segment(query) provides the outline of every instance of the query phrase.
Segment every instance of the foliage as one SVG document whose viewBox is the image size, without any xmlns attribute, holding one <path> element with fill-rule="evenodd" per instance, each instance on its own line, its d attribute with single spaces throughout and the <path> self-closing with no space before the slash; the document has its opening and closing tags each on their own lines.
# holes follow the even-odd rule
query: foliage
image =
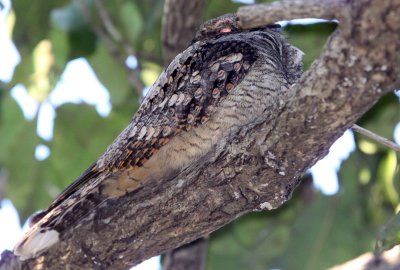
<svg viewBox="0 0 400 270">
<path fill-rule="evenodd" d="M 16 21 L 13 31 L 13 39 L 21 55 L 21 60 L 10 83 L 0 83 L 0 168 L 8 172 L 6 196 L 12 199 L 24 219 L 36 210 L 46 207 L 52 199 L 97 158 L 127 124 L 139 104 L 136 86 L 130 83 L 131 75 L 136 73 L 145 85 L 150 85 L 162 68 L 162 61 L 160 36 L 163 1 L 134 1 L 128 0 L 104 1 L 106 10 L 119 34 L 110 34 L 93 0 L 78 1 L 68 0 L 29 2 L 19 0 L 13 0 L 13 10 Z M 212 235 L 210 241 L 208 269 L 263 269 L 270 268 L 293 269 L 321 269 L 349 259 L 372 249 L 376 232 L 399 207 L 399 154 L 357 135 L 357 149 L 343 165 L 339 173 L 341 186 L 338 194 L 328 197 L 313 189 L 309 181 L 304 181 L 290 202 L 279 210 L 246 215 Z M 36 134 L 37 115 L 31 120 L 26 120 L 17 104 L 10 94 L 13 87 L 22 83 L 39 103 L 46 101 L 69 61 L 80 57 L 86 57 L 98 77 L 111 94 L 112 112 L 106 117 L 100 117 L 92 106 L 85 104 L 68 104 L 57 107 L 53 140 L 45 141 Z M 289 25 L 285 30 L 290 42 L 306 52 L 305 61 L 306 68 L 317 57 L 328 36 L 335 28 L 335 23 L 321 23 L 313 25 Z M 395 124 L 400 121 L 399 102 L 393 94 L 381 100 L 373 109 L 360 120 L 360 124 L 391 139 Z M 230 1 L 214 1 L 208 3 L 205 19 L 235 11 L 239 5 Z M 398 217 L 389 223 L 379 235 L 379 245 L 381 249 L 392 243 L 398 243 Z M 34 158 L 35 147 L 40 143 L 48 146 L 51 151 L 50 157 L 42 162 Z M 138 68 L 130 71 L 122 61 L 132 52 L 138 57 Z M 107 34 L 107 38 L 99 36 L 96 28 Z"/>
</svg>

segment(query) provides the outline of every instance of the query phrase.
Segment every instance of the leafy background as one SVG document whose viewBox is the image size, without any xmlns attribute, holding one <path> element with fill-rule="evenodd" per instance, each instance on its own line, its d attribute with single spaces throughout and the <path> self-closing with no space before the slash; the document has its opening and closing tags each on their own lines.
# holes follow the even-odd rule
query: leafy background
<svg viewBox="0 0 400 270">
<path fill-rule="evenodd" d="M 0 82 L 0 169 L 5 180 L 5 187 L 0 189 L 0 198 L 11 198 L 23 221 L 34 212 L 47 206 L 58 192 L 64 188 L 98 157 L 126 125 L 140 103 L 138 84 L 132 83 L 132 74 L 138 75 L 141 85 L 150 86 L 162 70 L 161 25 L 163 1 L 124 0 L 104 1 L 108 13 L 121 36 L 121 40 L 112 40 L 112 47 L 93 30 L 104 27 L 94 0 L 49 0 L 30 1 L 14 0 L 12 12 L 8 15 L 8 25 L 13 40 L 22 58 L 10 82 Z M 340 187 L 338 193 L 328 197 L 313 188 L 311 176 L 306 176 L 290 202 L 278 210 L 250 214 L 238 219 L 210 236 L 207 269 L 322 269 L 350 259 L 373 249 L 377 234 L 380 248 L 397 242 L 398 221 L 387 221 L 399 210 L 399 154 L 356 134 L 356 149 L 342 165 L 339 173 Z M 110 114 L 105 117 L 99 116 L 94 107 L 87 104 L 67 104 L 57 107 L 53 139 L 49 141 L 37 135 L 38 114 L 31 120 L 25 119 L 21 109 L 11 95 L 11 89 L 19 84 L 25 85 L 30 95 L 40 103 L 46 102 L 69 61 L 82 57 L 86 58 L 100 81 L 110 93 L 112 109 Z M 290 42 L 305 52 L 305 64 L 306 68 L 318 56 L 329 35 L 337 26 L 333 23 L 319 23 L 311 25 L 290 25 L 284 30 Z M 359 124 L 392 140 L 394 127 L 400 120 L 399 98 L 392 94 L 385 97 L 360 120 Z M 210 0 L 207 4 L 204 20 L 235 10 L 241 5 L 227 0 Z M 34 150 L 38 144 L 47 145 L 51 151 L 50 157 L 42 161 L 35 159 Z M 126 67 L 124 60 L 128 55 L 135 55 L 139 63 L 135 69 Z M 388 224 L 383 232 L 377 233 L 383 224 Z"/>
</svg>

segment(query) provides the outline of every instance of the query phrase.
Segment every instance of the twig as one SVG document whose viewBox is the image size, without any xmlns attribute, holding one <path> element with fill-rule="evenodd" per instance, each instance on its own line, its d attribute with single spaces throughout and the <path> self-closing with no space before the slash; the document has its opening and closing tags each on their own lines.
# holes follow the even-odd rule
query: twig
<svg viewBox="0 0 400 270">
<path fill-rule="evenodd" d="M 108 14 L 106 19 L 102 17 L 102 21 L 107 21 L 108 26 L 104 26 L 108 32 L 111 29 L 113 29 L 113 35 L 109 32 L 111 39 L 108 35 L 103 29 L 94 23 L 93 24 L 92 17 L 90 11 L 85 4 L 81 1 L 77 1 L 78 4 L 83 14 L 88 21 L 92 29 L 96 34 L 104 43 L 112 55 L 116 58 L 118 63 L 124 67 L 128 71 L 129 77 L 129 81 L 133 88 L 141 95 L 144 85 L 138 76 L 140 72 L 138 68 L 134 70 L 130 69 L 125 63 L 125 61 L 128 55 L 133 55 L 133 51 L 131 48 L 127 50 L 126 46 L 122 45 L 126 54 L 125 56 L 119 51 L 118 46 L 119 41 L 115 39 L 120 35 L 118 31 L 114 31 L 116 28 L 109 25 L 112 24 Z M 104 16 L 105 9 L 100 12 L 100 16 Z"/>
<path fill-rule="evenodd" d="M 385 138 L 370 131 L 359 126 L 354 124 L 352 127 L 352 130 L 361 134 L 373 140 L 390 148 L 394 150 L 395 151 L 400 153 L 400 146 L 386 138 Z"/>
<path fill-rule="evenodd" d="M 118 30 L 114 25 L 114 24 L 106 9 L 102 0 L 94 0 L 95 4 L 102 22 L 104 23 L 104 27 L 109 34 L 114 40 L 118 44 L 120 44 L 125 52 L 125 56 L 122 60 L 122 64 L 126 67 L 125 61 L 127 57 L 133 55 L 137 55 L 130 44 Z M 139 62 L 138 65 L 135 69 L 128 68 L 130 76 L 129 75 L 129 80 L 141 96 L 144 86 L 144 85 L 140 79 L 140 72 L 141 68 Z"/>
<path fill-rule="evenodd" d="M 114 25 L 111 18 L 108 13 L 104 6 L 103 2 L 100 0 L 95 0 L 94 2 L 101 18 L 105 28 L 110 35 L 114 40 L 118 42 L 122 42 L 123 37 Z"/>
<path fill-rule="evenodd" d="M 114 40 L 117 43 L 121 44 L 127 56 L 131 55 L 135 55 L 137 54 L 132 47 L 128 40 L 125 39 L 123 35 L 119 32 L 117 26 L 116 28 L 104 5 L 103 0 L 95 0 L 94 2 L 99 13 L 100 18 L 104 25 L 104 27 L 109 34 Z"/>
</svg>

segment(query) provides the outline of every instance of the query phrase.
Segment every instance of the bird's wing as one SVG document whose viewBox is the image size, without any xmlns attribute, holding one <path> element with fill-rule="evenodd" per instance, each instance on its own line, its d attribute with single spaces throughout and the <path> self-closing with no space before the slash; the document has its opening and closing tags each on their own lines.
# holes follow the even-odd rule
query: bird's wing
<svg viewBox="0 0 400 270">
<path fill-rule="evenodd" d="M 32 228 L 16 246 L 14 252 L 24 258 L 33 257 L 58 241 L 59 232 L 76 222 L 81 217 L 87 215 L 88 211 L 106 200 L 108 194 L 100 194 L 100 197 L 92 196 L 102 183 L 130 170 L 138 170 L 162 147 L 171 139 L 178 134 L 203 124 L 212 116 L 221 101 L 242 81 L 257 58 L 256 49 L 249 43 L 244 40 L 233 38 L 229 39 L 216 39 L 206 42 L 196 42 L 174 59 L 152 87 L 128 126 L 108 148 L 104 154 L 61 194 L 54 201 L 42 214 L 37 215 L 36 222 Z"/>
<path fill-rule="evenodd" d="M 104 155 L 90 167 L 57 198 L 48 209 L 54 208 L 83 185 L 102 173 L 111 173 L 131 167 L 140 167 L 160 148 L 168 142 L 170 138 L 181 132 L 186 132 L 192 128 L 205 123 L 213 113 L 219 102 L 233 90 L 243 79 L 251 66 L 255 61 L 257 56 L 254 48 L 247 41 L 232 40 L 228 41 L 216 41 L 204 43 L 199 42 L 178 55 L 165 71 L 161 75 L 149 91 L 145 99 L 128 126 L 109 147 Z"/>
<path fill-rule="evenodd" d="M 160 76 L 149 92 L 130 124 L 109 148 L 97 164 L 101 166 L 106 164 L 114 169 L 118 169 L 133 166 L 142 166 L 151 156 L 154 149 L 159 149 L 172 137 L 181 132 L 185 132 L 206 122 L 214 112 L 220 101 L 226 97 L 243 79 L 251 66 L 257 58 L 255 49 L 245 41 L 234 40 L 215 41 L 203 43 L 198 42 L 176 57 L 166 70 Z"/>
</svg>

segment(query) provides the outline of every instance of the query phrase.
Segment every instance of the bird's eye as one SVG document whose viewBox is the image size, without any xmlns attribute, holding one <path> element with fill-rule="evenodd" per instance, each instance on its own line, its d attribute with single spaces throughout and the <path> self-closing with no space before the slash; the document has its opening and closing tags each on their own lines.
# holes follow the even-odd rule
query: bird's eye
<svg viewBox="0 0 400 270">
<path fill-rule="evenodd" d="M 230 28 L 221 28 L 219 31 L 219 33 L 228 33 L 232 31 L 232 29 Z"/>
</svg>

